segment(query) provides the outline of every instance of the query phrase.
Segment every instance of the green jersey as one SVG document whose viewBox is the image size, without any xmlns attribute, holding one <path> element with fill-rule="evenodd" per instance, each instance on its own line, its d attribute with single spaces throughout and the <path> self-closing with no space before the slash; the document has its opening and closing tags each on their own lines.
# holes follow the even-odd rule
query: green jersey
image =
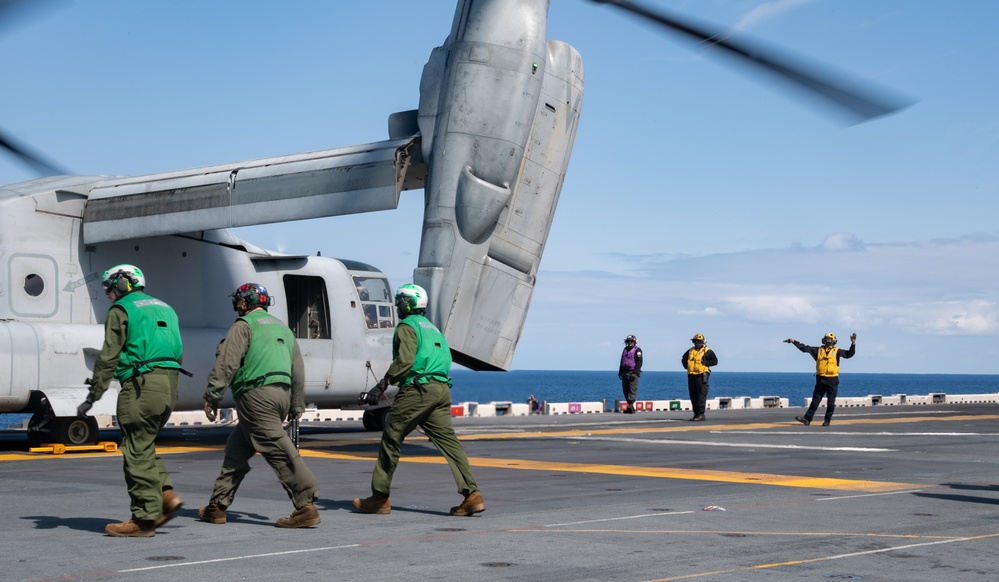
<svg viewBox="0 0 999 582">
<path fill-rule="evenodd" d="M 123 382 L 134 376 L 146 373 L 157 367 L 179 369 L 182 356 L 182 345 L 177 315 L 169 305 L 140 291 L 134 291 L 117 300 L 112 306 L 124 309 L 128 317 L 127 328 L 127 338 L 121 352 L 114 375 L 119 382 Z"/>
</svg>

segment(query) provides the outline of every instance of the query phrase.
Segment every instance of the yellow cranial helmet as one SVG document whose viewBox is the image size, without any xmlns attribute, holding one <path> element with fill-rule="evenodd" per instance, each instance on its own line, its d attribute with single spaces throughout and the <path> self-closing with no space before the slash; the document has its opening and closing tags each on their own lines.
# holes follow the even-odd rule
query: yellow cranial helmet
<svg viewBox="0 0 999 582">
<path fill-rule="evenodd" d="M 833 346 L 837 343 L 837 339 L 834 333 L 827 333 L 822 339 L 823 346 L 829 346 L 829 347 Z"/>
</svg>

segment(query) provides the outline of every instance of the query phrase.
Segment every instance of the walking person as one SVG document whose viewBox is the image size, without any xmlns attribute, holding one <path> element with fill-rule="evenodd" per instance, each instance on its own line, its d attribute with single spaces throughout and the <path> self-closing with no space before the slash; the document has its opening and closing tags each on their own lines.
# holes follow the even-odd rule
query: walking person
<svg viewBox="0 0 999 582">
<path fill-rule="evenodd" d="M 706 402 L 709 388 L 710 367 L 717 365 L 718 361 L 714 352 L 706 345 L 704 336 L 698 332 L 692 339 L 693 347 L 686 351 L 681 358 L 681 364 L 687 371 L 688 392 L 694 414 L 690 421 L 705 421 Z"/>
<path fill-rule="evenodd" d="M 829 426 L 835 409 L 839 380 L 840 359 L 845 358 L 850 359 L 855 355 L 856 333 L 850 334 L 851 344 L 849 350 L 842 350 L 835 347 L 837 342 L 835 334 L 829 333 L 822 338 L 822 347 L 809 346 L 792 339 L 783 340 L 787 343 L 791 343 L 801 351 L 809 353 L 816 362 L 816 382 L 809 407 L 803 416 L 796 416 L 795 420 L 807 426 L 812 420 L 823 397 L 827 399 L 826 409 L 822 426 Z"/>
<path fill-rule="evenodd" d="M 121 435 L 121 447 L 126 485 L 131 502 L 131 518 L 126 522 L 107 524 L 105 534 L 115 537 L 153 537 L 156 528 L 169 521 L 184 503 L 175 493 L 165 466 L 155 449 L 155 439 L 166 424 L 178 399 L 178 380 L 182 356 L 182 344 L 177 314 L 168 304 L 145 293 L 145 278 L 141 270 L 133 265 L 121 263 L 103 272 L 101 284 L 106 295 L 112 302 L 106 317 L 104 343 L 95 363 L 92 378 L 85 381 L 90 387 L 88 395 L 77 411 L 79 417 L 85 417 L 93 405 L 106 391 L 112 378 L 117 379 L 121 386 L 117 401 L 116 413 Z"/>
<path fill-rule="evenodd" d="M 451 401 L 449 372 L 452 362 L 449 347 L 442 333 L 424 314 L 429 301 L 426 291 L 418 285 L 407 284 L 400 287 L 394 297 L 399 321 L 393 339 L 393 361 L 385 375 L 372 390 L 360 395 L 359 404 L 376 405 L 389 385 L 399 385 L 382 437 L 380 448 L 371 481 L 371 497 L 354 499 L 353 506 L 358 512 L 372 514 L 389 514 L 391 509 L 389 500 L 393 475 L 398 463 L 404 439 L 418 426 L 447 460 L 463 501 L 449 510 L 451 516 L 471 516 L 487 509 L 471 470 L 463 447 L 455 435 L 450 414 Z"/>
<path fill-rule="evenodd" d="M 226 511 L 232 504 L 239 485 L 250 470 L 249 461 L 258 451 L 273 469 L 295 507 L 290 517 L 278 519 L 275 525 L 284 528 L 301 528 L 320 524 L 320 516 L 313 502 L 318 499 L 318 483 L 284 428 L 284 422 L 299 419 L 304 409 L 304 364 L 299 347 L 291 330 L 282 321 L 266 312 L 273 300 L 264 286 L 247 282 L 231 294 L 234 309 L 239 315 L 218 347 L 215 364 L 208 378 L 208 387 L 204 395 L 206 417 L 213 422 L 226 389 L 231 386 L 239 420 L 227 440 L 221 472 L 217 478 L 208 505 L 200 508 L 198 514 L 201 520 L 215 524 L 226 524 Z"/>
<path fill-rule="evenodd" d="M 625 346 L 622 352 L 619 367 L 618 376 L 622 383 L 622 390 L 627 406 L 623 412 L 634 414 L 635 410 L 634 405 L 637 398 L 637 393 L 643 360 L 643 354 L 641 349 L 637 344 L 637 337 L 629 334 L 624 340 Z"/>
</svg>

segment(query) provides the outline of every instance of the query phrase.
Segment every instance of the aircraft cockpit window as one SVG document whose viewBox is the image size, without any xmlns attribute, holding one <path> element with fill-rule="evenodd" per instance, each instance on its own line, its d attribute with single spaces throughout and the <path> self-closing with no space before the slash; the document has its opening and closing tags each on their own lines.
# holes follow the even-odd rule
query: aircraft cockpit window
<svg viewBox="0 0 999 582">
<path fill-rule="evenodd" d="M 296 338 L 305 339 L 331 339 L 331 331 L 329 311 L 329 303 L 324 280 L 320 277 L 292 275 L 284 275 L 285 294 L 287 298 L 289 326 L 294 333 Z"/>
<path fill-rule="evenodd" d="M 395 326 L 392 292 L 386 279 L 381 277 L 370 277 L 355 275 L 353 279 L 360 304 L 364 315 L 365 323 L 368 329 L 391 328 Z"/>
</svg>

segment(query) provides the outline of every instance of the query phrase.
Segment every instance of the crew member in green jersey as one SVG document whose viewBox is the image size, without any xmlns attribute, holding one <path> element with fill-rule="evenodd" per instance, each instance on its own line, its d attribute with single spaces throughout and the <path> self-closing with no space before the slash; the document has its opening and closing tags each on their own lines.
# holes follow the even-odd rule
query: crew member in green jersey
<svg viewBox="0 0 999 582">
<path fill-rule="evenodd" d="M 428 299 L 426 291 L 420 286 L 408 284 L 399 288 L 394 298 L 400 323 L 395 330 L 393 341 L 393 361 L 385 375 L 372 390 L 360 395 L 359 404 L 377 405 L 389 384 L 399 386 L 382 437 L 378 458 L 372 476 L 370 497 L 352 501 L 356 510 L 363 513 L 388 514 L 391 508 L 389 498 L 392 478 L 399 460 L 401 447 L 406 436 L 419 427 L 447 460 L 463 502 L 449 510 L 452 516 L 470 516 L 485 510 L 485 504 L 471 471 L 466 454 L 454 431 L 451 418 L 450 371 L 452 360 L 449 347 L 442 333 L 425 315 Z"/>
<path fill-rule="evenodd" d="M 145 293 L 145 276 L 137 266 L 121 263 L 103 272 L 102 286 L 108 299 L 113 302 L 106 317 L 104 343 L 96 360 L 92 377 L 85 382 L 90 385 L 89 394 L 76 413 L 84 418 L 95 402 L 104 394 L 113 378 L 120 383 L 116 412 L 120 430 L 125 479 L 131 502 L 132 518 L 125 522 L 108 524 L 105 533 L 115 537 L 153 537 L 155 529 L 171 519 L 184 502 L 174 492 L 165 466 L 155 449 L 155 440 L 160 430 L 167 422 L 178 399 L 178 375 L 181 370 L 182 348 L 178 317 L 168 304 Z"/>
<path fill-rule="evenodd" d="M 313 502 L 318 499 L 318 483 L 284 428 L 283 422 L 299 419 L 304 410 L 304 363 L 295 337 L 287 325 L 266 311 L 274 301 L 264 286 L 254 283 L 245 283 L 232 294 L 233 308 L 239 315 L 217 350 L 215 365 L 208 377 L 208 387 L 204 395 L 206 416 L 213 422 L 227 386 L 232 388 L 239 420 L 227 439 L 222 469 L 216 480 L 208 505 L 200 508 L 198 514 L 201 520 L 215 524 L 226 524 L 226 510 L 233 502 L 238 487 L 250 469 L 249 461 L 258 451 L 273 469 L 295 507 L 291 516 L 277 520 L 276 526 L 286 528 L 310 527 L 320 523 L 320 516 Z"/>
</svg>

